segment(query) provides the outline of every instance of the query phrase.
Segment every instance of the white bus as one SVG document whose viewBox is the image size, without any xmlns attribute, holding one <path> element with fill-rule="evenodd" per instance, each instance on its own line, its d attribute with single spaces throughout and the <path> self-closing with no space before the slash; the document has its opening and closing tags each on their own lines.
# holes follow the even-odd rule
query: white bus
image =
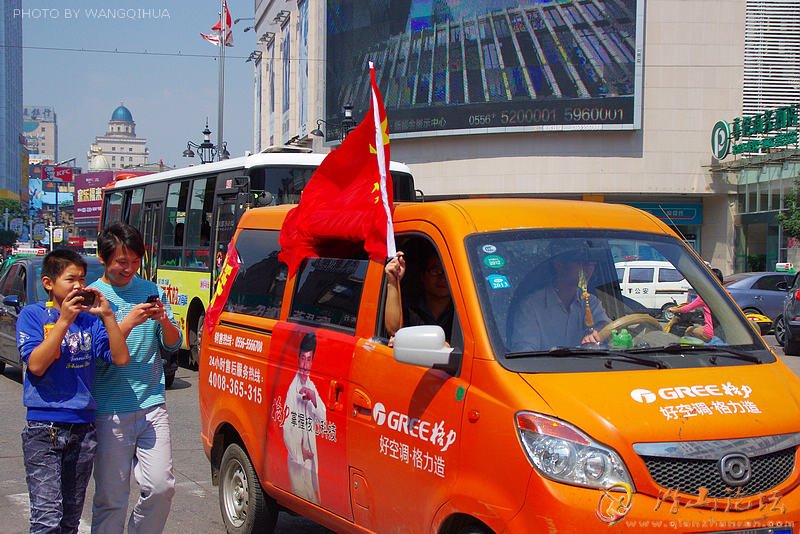
<svg viewBox="0 0 800 534">
<path fill-rule="evenodd" d="M 100 229 L 120 220 L 136 227 L 143 233 L 146 249 L 140 275 L 158 284 L 165 292 L 184 336 L 184 349 L 190 350 L 189 363 L 192 367 L 198 363 L 200 337 L 206 310 L 218 269 L 222 266 L 228 245 L 241 214 L 250 207 L 298 202 L 302 189 L 326 155 L 292 147 L 274 147 L 257 154 L 152 174 L 127 178 L 113 182 L 104 188 Z M 414 183 L 410 169 L 404 164 L 390 162 L 395 201 L 415 201 Z"/>
</svg>

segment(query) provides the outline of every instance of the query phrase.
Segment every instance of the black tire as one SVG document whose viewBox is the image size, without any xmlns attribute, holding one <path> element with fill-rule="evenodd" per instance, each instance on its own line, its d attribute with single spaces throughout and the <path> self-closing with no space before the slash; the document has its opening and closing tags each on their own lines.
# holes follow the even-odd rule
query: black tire
<svg viewBox="0 0 800 534">
<path fill-rule="evenodd" d="M 458 525 L 452 530 L 457 534 L 493 534 L 492 530 L 490 529 L 480 522 L 476 520 L 465 520 Z"/>
<path fill-rule="evenodd" d="M 204 326 L 204 314 L 200 314 L 195 324 L 195 330 L 189 329 L 189 338 L 188 342 L 189 348 L 189 360 L 188 364 L 190 369 L 197 370 L 199 367 L 200 347 L 202 334 Z"/>
<path fill-rule="evenodd" d="M 786 329 L 784 321 L 783 316 L 778 316 L 773 324 L 774 330 L 774 336 L 777 342 L 780 346 L 784 346 L 785 340 L 785 331 Z"/>
<path fill-rule="evenodd" d="M 278 516 L 278 508 L 276 503 L 264 493 L 253 467 L 245 451 L 238 444 L 234 443 L 227 447 L 223 455 L 220 467 L 219 490 L 219 501 L 221 513 L 227 532 L 236 534 L 265 533 L 270 534 L 274 531 Z"/>
<path fill-rule="evenodd" d="M 783 338 L 785 339 L 784 346 L 784 354 L 789 355 L 796 356 L 800 355 L 800 340 L 790 337 L 788 330 Z"/>
<path fill-rule="evenodd" d="M 754 313 L 755 314 L 762 314 L 762 312 L 756 308 L 748 307 L 742 310 L 744 314 Z"/>
<path fill-rule="evenodd" d="M 0 373 L 1 375 L 4 371 L 6 366 L 6 363 L 2 361 L 0 361 Z"/>
<path fill-rule="evenodd" d="M 674 312 L 668 311 L 673 307 L 678 305 L 674 303 L 667 303 L 662 306 L 660 310 L 660 315 L 662 319 L 668 322 L 674 317 Z"/>
<path fill-rule="evenodd" d="M 165 388 L 167 389 L 171 388 L 174 382 L 175 378 L 175 372 L 170 372 L 172 373 L 165 373 Z"/>
</svg>

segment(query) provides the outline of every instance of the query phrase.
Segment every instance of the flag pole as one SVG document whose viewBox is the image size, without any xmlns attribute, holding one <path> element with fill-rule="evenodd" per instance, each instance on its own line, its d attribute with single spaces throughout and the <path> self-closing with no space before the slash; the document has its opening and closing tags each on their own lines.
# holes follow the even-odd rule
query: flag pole
<svg viewBox="0 0 800 534">
<path fill-rule="evenodd" d="M 223 149 L 223 126 L 224 104 L 224 72 L 225 50 L 225 41 L 227 37 L 227 14 L 225 8 L 225 0 L 220 0 L 220 21 L 219 40 L 218 44 L 219 48 L 219 64 L 218 87 L 218 111 L 217 134 L 217 160 L 220 160 L 221 153 Z"/>
</svg>

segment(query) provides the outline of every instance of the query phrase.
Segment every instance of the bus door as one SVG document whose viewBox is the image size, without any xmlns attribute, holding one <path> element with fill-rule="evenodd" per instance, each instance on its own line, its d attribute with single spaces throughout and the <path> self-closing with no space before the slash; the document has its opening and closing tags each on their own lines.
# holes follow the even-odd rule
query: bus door
<svg viewBox="0 0 800 534">
<path fill-rule="evenodd" d="M 213 240 L 212 244 L 214 252 L 214 260 L 212 266 L 212 279 L 211 290 L 213 291 L 219 271 L 223 264 L 227 251 L 228 246 L 235 232 L 237 221 L 241 213 L 239 205 L 239 195 L 232 193 L 217 196 L 214 209 L 213 220 Z"/>
<path fill-rule="evenodd" d="M 142 216 L 141 231 L 145 245 L 145 255 L 142 260 L 141 277 L 157 283 L 157 266 L 158 262 L 161 230 L 162 206 L 164 202 L 149 202 L 144 204 Z"/>
</svg>

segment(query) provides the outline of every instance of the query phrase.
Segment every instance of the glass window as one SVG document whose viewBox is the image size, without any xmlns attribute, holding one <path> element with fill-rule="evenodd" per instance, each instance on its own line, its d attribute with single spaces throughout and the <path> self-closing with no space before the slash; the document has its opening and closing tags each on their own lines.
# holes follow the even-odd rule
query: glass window
<svg viewBox="0 0 800 534">
<path fill-rule="evenodd" d="M 360 301 L 369 260 L 325 258 L 312 258 L 305 261 L 298 274 L 295 292 L 289 314 L 289 321 L 342 330 L 352 333 L 355 329 Z"/>
<path fill-rule="evenodd" d="M 132 191 L 129 210 L 129 217 L 128 219 L 130 224 L 138 228 L 140 223 L 142 208 L 144 188 L 137 188 Z"/>
<path fill-rule="evenodd" d="M 763 276 L 753 284 L 753 289 L 772 291 L 785 291 L 778 288 L 778 284 L 786 281 L 786 277 L 782 275 L 773 275 L 769 276 Z"/>
<path fill-rule="evenodd" d="M 280 247 L 278 239 L 279 231 L 243 230 L 237 238 L 236 247 L 241 263 L 224 308 L 227 311 L 260 317 L 279 318 L 285 284 L 288 273 L 287 265 L 278 261 L 277 257 Z"/>
<path fill-rule="evenodd" d="M 211 211 L 213 203 L 215 183 L 215 178 L 202 177 L 194 180 L 189 204 L 188 217 L 188 226 L 186 230 L 186 265 L 190 267 L 211 268 L 209 250 L 211 230 Z"/>
<path fill-rule="evenodd" d="M 652 283 L 654 279 L 654 268 L 631 268 L 629 272 L 629 283 Z"/>
<path fill-rule="evenodd" d="M 657 372 L 658 368 L 707 367 L 710 354 L 726 366 L 752 365 L 756 361 L 774 361 L 774 357 L 760 337 L 703 264 L 681 240 L 670 236 L 640 232 L 571 229 L 567 230 L 512 230 L 471 234 L 465 241 L 472 276 L 489 341 L 500 364 L 517 372 L 610 372 L 635 369 Z M 663 282 L 645 294 L 642 284 L 630 291 L 619 283 L 615 263 L 626 260 L 616 251 L 639 250 L 650 247 L 667 260 L 663 268 L 675 268 L 683 278 L 681 282 Z M 669 322 L 657 310 L 688 302 L 694 295 L 701 297 L 709 314 L 701 313 L 696 324 L 691 316 L 684 322 Z M 735 351 L 754 358 L 733 357 L 717 346 L 735 346 Z M 693 345 L 693 351 L 673 350 L 690 341 Z M 635 359 L 620 355 L 630 350 Z M 598 338 L 585 341 L 589 332 Z M 705 324 L 705 317 L 711 317 L 711 324 Z"/>
<path fill-rule="evenodd" d="M 122 210 L 124 195 L 122 191 L 115 191 L 106 194 L 104 200 L 105 205 L 103 226 L 106 227 L 113 223 L 121 221 L 122 217 Z"/>
<path fill-rule="evenodd" d="M 161 245 L 161 265 L 168 266 L 182 266 L 182 250 L 184 241 L 185 227 L 187 222 L 186 209 L 190 182 L 184 181 L 170 184 L 167 195 L 163 225 Z"/>
<path fill-rule="evenodd" d="M 665 268 L 659 268 L 658 282 L 679 282 L 683 280 L 683 277 L 679 271 L 675 269 Z"/>
</svg>

